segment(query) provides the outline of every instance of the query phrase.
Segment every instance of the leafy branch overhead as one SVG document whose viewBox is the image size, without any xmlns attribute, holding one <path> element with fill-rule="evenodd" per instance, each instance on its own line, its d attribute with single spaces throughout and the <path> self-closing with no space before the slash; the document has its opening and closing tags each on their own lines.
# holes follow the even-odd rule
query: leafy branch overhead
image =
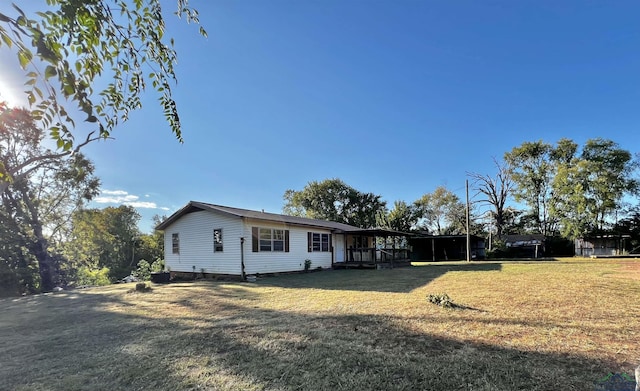
<svg viewBox="0 0 640 391">
<path fill-rule="evenodd" d="M 12 4 L 17 16 L 0 13 L 0 45 L 14 50 L 20 65 L 26 72 L 26 94 L 32 113 L 57 143 L 57 147 L 69 152 L 74 146 L 73 129 L 76 125 L 75 109 L 83 113 L 83 120 L 95 125 L 100 137 L 108 137 L 118 123 L 126 121 L 131 111 L 141 108 L 141 96 L 149 83 L 157 93 L 167 121 L 177 139 L 182 142 L 181 126 L 176 104 L 172 96 L 171 84 L 176 81 L 174 40 L 165 38 L 165 25 L 160 0 L 85 0 L 47 0 L 48 10 L 36 13 L 38 18 L 29 17 L 17 4 Z M 177 0 L 176 16 L 185 18 L 187 22 L 199 23 L 197 11 L 189 7 L 188 0 Z M 95 82 L 101 75 L 112 79 L 102 91 L 95 90 Z M 200 26 L 200 34 L 206 37 L 206 31 Z M 76 107 L 66 107 L 69 102 Z"/>
</svg>

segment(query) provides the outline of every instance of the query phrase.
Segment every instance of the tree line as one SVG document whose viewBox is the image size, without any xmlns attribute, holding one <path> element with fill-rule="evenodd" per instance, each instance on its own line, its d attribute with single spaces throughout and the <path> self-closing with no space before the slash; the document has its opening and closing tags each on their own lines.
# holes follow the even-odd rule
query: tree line
<svg viewBox="0 0 640 391">
<path fill-rule="evenodd" d="M 289 189 L 284 194 L 283 214 L 340 222 L 362 228 L 384 228 L 405 232 L 418 230 L 439 235 L 454 235 L 466 232 L 465 205 L 458 196 L 444 186 L 440 186 L 433 191 L 410 203 L 400 200 L 394 202 L 392 208 L 388 207 L 381 195 L 360 192 L 339 179 L 335 178 L 321 181 L 311 181 L 300 191 Z M 474 224 L 473 228 L 477 233 L 480 227 Z"/>
<path fill-rule="evenodd" d="M 612 140 L 602 138 L 588 139 L 582 147 L 572 140 L 563 138 L 552 144 L 541 140 L 523 143 L 504 154 L 503 159 L 494 159 L 495 173 L 467 172 L 473 192 L 471 209 L 470 230 L 472 234 L 485 236 L 491 233 L 499 239 L 506 234 L 538 234 L 572 240 L 592 234 L 614 233 L 631 235 L 633 247 L 640 245 L 640 206 L 637 201 L 640 182 L 637 176 L 639 159 Z M 301 190 L 287 190 L 284 195 L 285 204 L 282 212 L 286 214 L 337 221 L 363 228 L 381 227 L 405 232 L 420 231 L 437 235 L 455 235 L 466 234 L 465 203 L 452 191 L 441 185 L 413 202 L 398 200 L 389 208 L 381 195 L 360 192 L 337 178 L 310 182 Z"/>
</svg>

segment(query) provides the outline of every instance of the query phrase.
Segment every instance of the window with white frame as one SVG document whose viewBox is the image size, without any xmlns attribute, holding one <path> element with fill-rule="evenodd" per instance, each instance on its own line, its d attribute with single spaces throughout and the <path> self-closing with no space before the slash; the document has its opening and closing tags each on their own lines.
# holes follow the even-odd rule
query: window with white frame
<svg viewBox="0 0 640 391">
<path fill-rule="evenodd" d="M 286 246 L 286 230 L 281 229 L 267 228 L 258 228 L 258 243 L 257 250 L 261 252 L 282 252 L 287 251 Z M 254 250 L 257 248 L 254 246 Z"/>
<path fill-rule="evenodd" d="M 179 254 L 180 250 L 179 241 L 179 234 L 177 233 L 173 233 L 172 236 L 172 253 L 175 254 Z"/>
<path fill-rule="evenodd" d="M 214 229 L 213 232 L 213 238 L 214 252 L 222 252 L 223 250 L 223 242 L 222 229 L 220 228 L 218 229 Z"/>
</svg>

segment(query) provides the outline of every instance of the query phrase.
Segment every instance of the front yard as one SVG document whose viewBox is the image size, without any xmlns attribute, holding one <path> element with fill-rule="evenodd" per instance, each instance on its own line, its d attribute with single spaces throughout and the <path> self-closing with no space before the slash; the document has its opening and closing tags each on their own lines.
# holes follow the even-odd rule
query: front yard
<svg viewBox="0 0 640 391">
<path fill-rule="evenodd" d="M 204 281 L 158 285 L 149 293 L 132 293 L 130 284 L 11 299 L 0 300 L 0 389 L 5 390 L 459 390 L 589 390 L 610 371 L 631 375 L 640 361 L 640 260 L 561 260 L 549 262 L 463 263 L 432 264 L 389 270 L 345 270 L 262 278 L 255 283 Z M 444 309 L 427 302 L 428 294 L 446 292 L 461 309 Z"/>
</svg>

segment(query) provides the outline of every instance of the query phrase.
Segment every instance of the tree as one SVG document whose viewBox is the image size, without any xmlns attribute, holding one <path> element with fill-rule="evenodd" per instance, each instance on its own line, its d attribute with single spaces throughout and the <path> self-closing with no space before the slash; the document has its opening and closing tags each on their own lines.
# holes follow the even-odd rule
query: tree
<svg viewBox="0 0 640 391">
<path fill-rule="evenodd" d="M 363 228 L 370 228 L 375 226 L 378 212 L 385 209 L 386 203 L 381 200 L 381 196 L 370 193 L 363 193 L 346 184 L 339 179 L 328 179 L 320 182 L 314 181 L 308 183 L 302 191 L 287 190 L 284 195 L 285 204 L 283 208 L 283 213 L 291 215 L 339 222 Z"/>
<path fill-rule="evenodd" d="M 518 210 L 509 206 L 504 209 L 502 233 L 506 235 L 512 235 L 529 233 L 531 232 L 527 229 L 532 225 L 531 220 L 533 217 L 529 214 L 525 214 L 522 210 Z"/>
<path fill-rule="evenodd" d="M 408 204 L 404 201 L 395 201 L 392 209 L 386 214 L 387 227 L 393 230 L 404 232 L 409 232 L 414 229 L 418 220 L 417 212 L 414 206 Z"/>
<path fill-rule="evenodd" d="M 93 270 L 105 268 L 109 268 L 109 275 L 113 281 L 126 276 L 134 269 L 141 258 L 140 254 L 135 251 L 140 248 L 140 233 L 137 227 L 140 216 L 133 207 L 122 205 L 118 207 L 109 207 L 102 209 L 84 209 L 76 211 L 72 217 L 72 229 L 64 253 L 69 259 L 76 263 L 77 269 L 83 267 Z"/>
<path fill-rule="evenodd" d="M 68 216 L 98 193 L 99 181 L 93 174 L 94 168 L 91 162 L 79 153 L 71 155 L 52 157 L 56 154 L 41 145 L 44 134 L 36 125 L 29 112 L 23 109 L 10 109 L 5 107 L 0 113 L 0 164 L 9 169 L 17 167 L 27 167 L 12 179 L 12 186 L 3 188 L 0 194 L 0 205 L 3 223 L 11 227 L 12 232 L 1 231 L 7 236 L 0 239 L 12 244 L 0 256 L 9 265 L 29 265 L 29 259 L 37 260 L 38 283 L 34 283 L 38 289 L 49 291 L 59 281 L 62 259 L 57 252 L 57 248 L 68 226 Z M 25 163 L 37 161 L 32 167 Z"/>
<path fill-rule="evenodd" d="M 407 204 L 405 201 L 395 201 L 392 209 L 388 211 L 386 210 L 379 210 L 376 227 L 384 228 L 401 232 L 409 232 L 415 229 L 418 219 L 416 208 L 412 205 Z M 393 239 L 393 244 L 395 248 L 406 242 L 406 238 L 394 236 Z"/>
<path fill-rule="evenodd" d="M 37 260 L 28 250 L 28 246 L 30 242 L 29 238 L 24 235 L 28 232 L 28 227 L 26 223 L 22 221 L 16 221 L 10 213 L 4 206 L 0 210 L 0 297 L 13 296 L 17 296 L 23 294 L 31 294 L 39 291 L 38 265 Z"/>
<path fill-rule="evenodd" d="M 466 232 L 465 221 L 466 223 L 466 210 L 465 206 L 460 200 L 458 196 L 443 186 L 439 186 L 431 193 L 424 194 L 422 197 L 414 202 L 415 207 L 418 219 L 420 218 L 421 228 L 425 229 L 434 234 L 440 235 L 451 234 L 461 234 Z"/>
<path fill-rule="evenodd" d="M 636 193 L 638 189 L 638 181 L 632 177 L 637 164 L 629 151 L 620 148 L 618 144 L 610 140 L 596 138 L 587 141 L 579 155 L 577 148 L 571 148 L 572 144 L 565 140 L 562 144 L 570 148 L 563 148 L 564 153 L 560 154 L 558 160 L 558 169 L 552 184 L 554 194 L 558 199 L 552 206 L 551 212 L 559 219 L 563 236 L 573 239 L 583 236 L 593 230 L 604 230 L 611 222 L 611 215 L 621 209 L 624 195 Z"/>
<path fill-rule="evenodd" d="M 141 97 L 149 83 L 158 95 L 165 117 L 178 140 L 182 142 L 181 126 L 176 104 L 172 96 L 171 82 L 177 81 L 174 66 L 177 58 L 172 39 L 165 37 L 165 22 L 161 7 L 161 0 L 95 0 L 80 1 L 64 0 L 47 0 L 48 8 L 33 18 L 13 3 L 15 16 L 0 12 L 0 45 L 14 50 L 19 64 L 26 73 L 27 96 L 34 119 L 57 142 L 58 154 L 70 155 L 78 145 L 78 135 L 73 133 L 78 117 L 74 112 L 81 112 L 86 122 L 95 125 L 84 139 L 84 144 L 95 137 L 108 137 L 119 122 L 126 121 L 131 111 L 141 108 Z M 188 6 L 188 0 L 177 0 L 177 16 L 186 18 L 187 22 L 199 23 L 197 11 Z M 0 167 L 0 179 L 5 187 L 14 173 Z M 102 75 L 112 79 L 103 90 L 94 90 L 97 81 Z M 70 100 L 76 107 L 64 107 Z M 199 33 L 207 36 L 202 26 Z"/>
<path fill-rule="evenodd" d="M 496 229 L 496 235 L 500 238 L 503 234 L 503 230 L 506 219 L 506 214 L 507 202 L 511 194 L 513 183 L 511 176 L 511 170 L 507 162 L 501 163 L 494 159 L 494 163 L 498 173 L 493 177 L 487 174 L 471 173 L 467 174 L 472 180 L 473 188 L 484 197 L 479 201 L 491 207 L 490 213 Z"/>
<path fill-rule="evenodd" d="M 152 234 L 141 234 L 137 242 L 136 254 L 138 259 L 142 259 L 147 260 L 151 263 L 164 259 L 164 235 L 163 231 L 154 230 Z M 166 220 L 167 216 L 154 215 L 152 219 L 154 227 L 163 221 Z"/>
<path fill-rule="evenodd" d="M 552 234 L 556 229 L 557 221 L 551 217 L 550 212 L 552 201 L 552 183 L 556 170 L 553 157 L 555 151 L 552 145 L 539 140 L 535 142 L 525 142 L 505 154 L 504 159 L 511 170 L 510 174 L 513 181 L 513 194 L 516 202 L 523 202 L 530 208 L 529 212 L 522 217 L 523 222 L 532 232 L 547 235 Z"/>
</svg>

